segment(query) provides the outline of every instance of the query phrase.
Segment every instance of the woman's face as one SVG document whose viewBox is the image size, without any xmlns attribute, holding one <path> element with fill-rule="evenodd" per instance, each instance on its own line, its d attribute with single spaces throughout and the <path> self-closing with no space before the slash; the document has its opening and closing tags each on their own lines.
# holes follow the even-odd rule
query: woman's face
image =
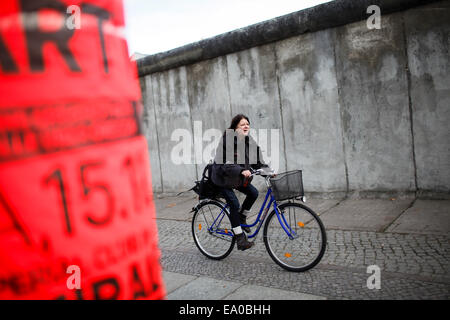
<svg viewBox="0 0 450 320">
<path fill-rule="evenodd" d="M 237 131 L 245 136 L 247 136 L 249 133 L 250 128 L 249 123 L 245 118 L 242 118 L 238 124 L 236 128 L 236 132 Z"/>
</svg>

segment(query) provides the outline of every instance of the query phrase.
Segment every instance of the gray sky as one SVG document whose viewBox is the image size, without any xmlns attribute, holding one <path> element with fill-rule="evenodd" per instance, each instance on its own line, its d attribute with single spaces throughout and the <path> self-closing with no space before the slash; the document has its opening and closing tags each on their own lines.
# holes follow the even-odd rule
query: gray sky
<svg viewBox="0 0 450 320">
<path fill-rule="evenodd" d="M 126 34 L 130 55 L 135 52 L 147 54 L 152 54 L 165 51 L 259 22 L 323 3 L 330 0 L 207 0 L 124 0 L 126 25 Z"/>
</svg>

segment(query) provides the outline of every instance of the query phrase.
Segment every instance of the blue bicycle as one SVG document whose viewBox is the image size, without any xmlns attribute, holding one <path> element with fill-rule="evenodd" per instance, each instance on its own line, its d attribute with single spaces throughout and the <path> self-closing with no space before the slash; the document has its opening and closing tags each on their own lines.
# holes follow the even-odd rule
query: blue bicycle
<svg viewBox="0 0 450 320">
<path fill-rule="evenodd" d="M 245 227 L 256 228 L 247 238 L 256 238 L 264 223 L 263 237 L 266 249 L 273 260 L 284 269 L 296 272 L 302 272 L 312 268 L 319 263 L 325 252 L 326 246 L 326 233 L 323 223 L 315 212 L 302 203 L 294 202 L 294 198 L 304 202 L 304 198 L 302 178 L 302 171 L 296 170 L 275 175 L 262 169 L 252 171 L 252 175 L 264 176 L 268 190 L 256 219 L 253 223 L 241 226 Z M 194 241 L 200 252 L 209 258 L 219 260 L 228 256 L 234 248 L 235 240 L 231 225 L 229 207 L 219 196 L 209 199 L 205 199 L 197 204 L 193 209 L 192 230 Z M 268 214 L 270 207 L 272 211 Z"/>
</svg>

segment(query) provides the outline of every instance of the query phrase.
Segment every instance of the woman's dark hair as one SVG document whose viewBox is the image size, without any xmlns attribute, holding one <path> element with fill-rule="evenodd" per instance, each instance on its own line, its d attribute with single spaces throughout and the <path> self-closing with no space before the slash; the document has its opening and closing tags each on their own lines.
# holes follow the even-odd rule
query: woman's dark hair
<svg viewBox="0 0 450 320">
<path fill-rule="evenodd" d="M 239 115 L 234 116 L 228 129 L 231 129 L 236 130 L 236 128 L 239 123 L 242 119 L 246 119 L 250 125 L 250 123 L 249 119 L 246 115 L 242 114 L 237 114 Z"/>
</svg>

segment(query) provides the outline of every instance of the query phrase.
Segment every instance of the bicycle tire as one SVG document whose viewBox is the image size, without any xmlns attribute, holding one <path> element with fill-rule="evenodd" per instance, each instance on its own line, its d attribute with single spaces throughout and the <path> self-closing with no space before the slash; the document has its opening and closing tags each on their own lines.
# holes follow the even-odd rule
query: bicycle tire
<svg viewBox="0 0 450 320">
<path fill-rule="evenodd" d="M 290 239 L 284 229 L 283 229 L 277 216 L 275 210 L 270 213 L 265 224 L 263 234 L 264 242 L 267 250 L 271 258 L 280 266 L 288 271 L 299 272 L 303 272 L 312 268 L 318 264 L 324 255 L 326 248 L 326 233 L 324 225 L 317 214 L 311 208 L 299 203 L 288 202 L 280 205 L 278 208 L 281 214 L 285 216 L 285 221 L 294 231 L 297 237 Z M 305 248 L 309 250 L 314 250 L 310 257 L 305 258 L 305 263 L 293 261 L 301 261 L 307 254 Z M 293 220 L 290 209 L 299 209 L 297 217 L 294 210 Z M 312 249 L 305 247 L 309 240 L 313 245 Z M 286 214 L 286 208 L 289 212 L 289 218 Z M 317 244 L 315 240 L 320 240 Z"/>
<path fill-rule="evenodd" d="M 230 218 L 229 217 L 229 211 L 226 209 L 223 217 L 218 225 L 215 225 L 215 231 L 211 230 L 211 226 L 214 221 L 216 221 L 217 216 L 221 213 L 225 206 L 222 202 L 215 200 L 206 200 L 196 207 L 192 220 L 192 233 L 195 244 L 202 254 L 211 259 L 217 260 L 221 260 L 227 257 L 232 251 L 236 241 L 233 235 Z"/>
</svg>

